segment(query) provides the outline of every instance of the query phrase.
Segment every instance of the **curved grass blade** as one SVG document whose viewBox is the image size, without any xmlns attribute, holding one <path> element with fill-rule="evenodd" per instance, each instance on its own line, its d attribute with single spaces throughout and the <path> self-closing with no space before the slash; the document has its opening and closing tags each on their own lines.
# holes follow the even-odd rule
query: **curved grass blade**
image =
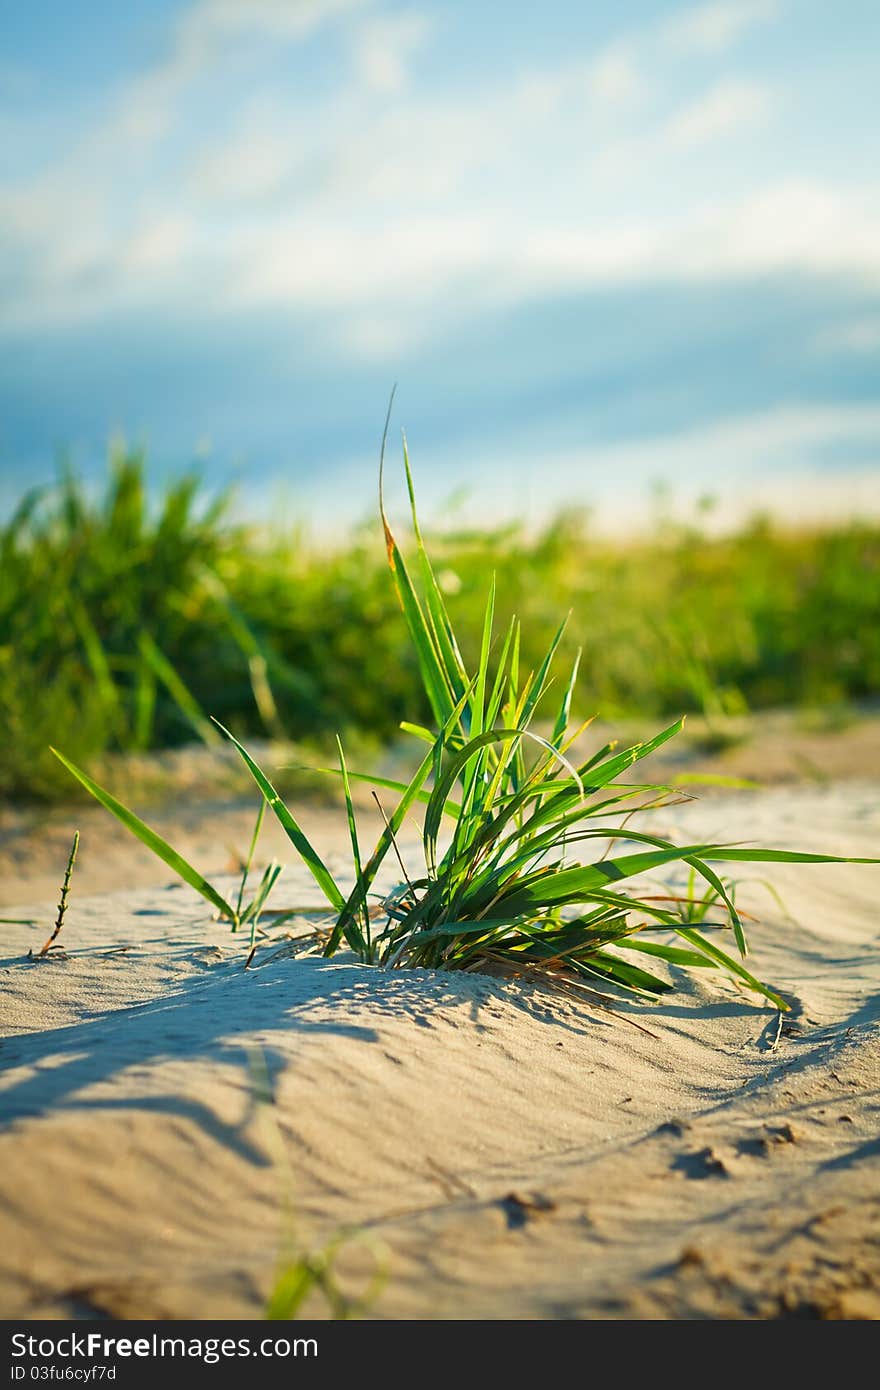
<svg viewBox="0 0 880 1390">
<path fill-rule="evenodd" d="M 747 944 L 741 919 L 735 905 L 732 893 L 728 893 L 726 886 L 718 875 L 700 858 L 695 856 L 685 861 L 702 876 L 718 896 L 725 904 L 735 936 L 737 947 L 743 959 L 747 954 Z"/>
<path fill-rule="evenodd" d="M 340 763 L 340 773 L 342 778 L 346 807 L 348 827 L 357 887 L 362 889 L 362 866 L 356 820 L 348 772 L 341 740 L 337 733 L 336 740 Z M 370 928 L 369 915 L 364 894 L 362 910 L 363 929 L 361 947 L 369 956 L 370 946 Z"/>
<path fill-rule="evenodd" d="M 869 857 L 841 856 L 780 850 L 730 846 L 712 846 L 705 856 L 713 861 L 756 862 L 816 864 L 823 863 L 850 864 L 880 864 L 880 859 Z"/>
<path fill-rule="evenodd" d="M 236 907 L 236 915 L 240 917 L 245 889 L 250 872 L 257 843 L 262 827 L 266 806 L 265 798 L 261 797 L 246 859 L 242 869 L 242 878 L 240 883 Z"/>
<path fill-rule="evenodd" d="M 196 699 L 173 666 L 146 630 L 142 630 L 138 637 L 138 649 L 144 660 L 166 688 L 183 716 L 206 745 L 216 747 L 222 745 L 222 739 L 207 717 Z"/>
<path fill-rule="evenodd" d="M 595 756 L 579 767 L 578 772 L 584 787 L 584 794 L 589 796 L 603 789 L 629 768 L 649 755 L 681 731 L 685 720 L 681 717 L 648 741 L 634 745 L 598 763 Z M 556 793 L 545 800 L 525 823 L 523 828 L 526 834 L 531 834 L 541 826 L 556 821 L 560 814 L 575 804 L 575 795 L 570 790 Z M 614 745 L 606 745 L 601 751 L 604 755 Z"/>
<path fill-rule="evenodd" d="M 371 774 L 359 773 L 348 770 L 347 774 L 350 781 L 358 781 L 372 786 L 403 793 L 407 791 L 410 784 L 396 779 L 384 778 Z M 288 765 L 308 772 L 337 777 L 342 777 L 341 769 L 329 767 L 317 767 L 306 764 L 300 765 Z M 458 802 L 448 799 L 444 806 L 444 814 L 457 818 L 462 809 Z M 416 794 L 415 799 L 423 803 L 430 801 L 431 792 L 422 790 Z M 432 751 L 436 738 L 432 735 L 431 740 Z"/>
<path fill-rule="evenodd" d="M 628 937 L 616 943 L 618 948 L 654 956 L 672 964 L 690 968 L 718 968 L 718 962 L 707 957 L 696 951 Z"/>
<path fill-rule="evenodd" d="M 237 915 L 231 906 L 204 877 L 161 837 L 132 812 L 56 749 L 51 747 L 51 752 L 87 790 L 147 847 L 172 869 L 181 878 L 211 903 L 222 915 L 235 924 Z"/>
<path fill-rule="evenodd" d="M 574 958 L 570 963 L 593 970 L 602 977 L 632 991 L 655 996 L 672 991 L 672 983 L 603 951 L 595 951 L 586 956 Z"/>
<path fill-rule="evenodd" d="M 543 747 L 557 760 L 569 769 L 578 786 L 582 790 L 577 772 L 558 751 L 546 740 L 524 728 L 501 729 L 489 730 L 468 741 L 460 751 L 455 754 L 445 772 L 435 786 L 428 804 L 424 829 L 424 839 L 427 863 L 435 866 L 436 856 L 436 842 L 444 805 L 453 786 L 470 761 L 482 748 L 507 741 L 521 741 L 523 737 L 529 737 Z"/>
<path fill-rule="evenodd" d="M 68 595 L 67 605 L 72 623 L 82 643 L 95 684 L 95 688 L 104 706 L 106 719 L 118 737 L 124 740 L 126 721 L 119 688 L 114 680 L 106 652 L 98 632 L 83 602 L 73 595 Z"/>
<path fill-rule="evenodd" d="M 524 725 L 528 724 L 539 702 L 547 687 L 550 667 L 571 615 L 569 613 L 561 622 L 552 640 L 532 685 L 530 693 L 524 704 L 521 714 L 517 722 Z"/>
<path fill-rule="evenodd" d="M 495 575 L 493 574 L 485 610 L 478 669 L 477 680 L 471 704 L 471 717 L 470 734 L 474 736 L 481 734 L 484 728 L 483 720 L 485 705 L 488 663 L 494 617 L 496 584 Z"/>
<path fill-rule="evenodd" d="M 441 725 L 445 723 L 455 702 L 447 671 L 438 649 L 438 638 L 427 620 L 403 558 L 389 524 L 384 504 L 384 460 L 390 416 L 394 395 L 392 391 L 382 437 L 379 474 L 379 503 L 388 560 L 398 596 L 415 648 L 423 683 L 436 720 Z"/>
<path fill-rule="evenodd" d="M 272 862 L 265 869 L 255 897 L 244 913 L 239 925 L 243 926 L 250 923 L 251 929 L 249 946 L 252 954 L 255 947 L 257 931 L 261 913 L 266 901 L 282 871 L 282 866 L 276 862 Z"/>
<path fill-rule="evenodd" d="M 427 753 L 390 817 L 362 874 L 361 883 L 357 884 L 342 908 L 324 951 L 325 956 L 331 956 L 337 948 L 342 935 L 347 932 L 353 913 L 359 910 L 385 857 L 411 806 L 416 799 L 432 769 L 436 769 L 445 739 L 457 723 L 473 689 L 473 681 L 453 708 L 432 749 Z"/>
<path fill-rule="evenodd" d="M 748 950 L 741 919 L 735 905 L 733 898 L 720 878 L 703 859 L 695 854 L 684 853 L 681 857 L 688 864 L 692 871 L 700 874 L 724 903 L 727 910 L 741 956 L 745 958 Z M 652 845 L 660 849 L 670 848 L 670 842 L 659 837 L 627 828 L 619 837 L 623 839 Z M 591 829 L 572 838 L 582 838 L 603 832 Z"/>
<path fill-rule="evenodd" d="M 431 730 L 423 726 L 407 721 L 401 721 L 399 726 L 402 731 L 410 734 L 421 741 L 432 745 L 436 736 Z"/>
<path fill-rule="evenodd" d="M 435 756 L 433 748 L 424 758 L 393 812 L 380 836 L 372 855 L 348 899 L 342 904 L 340 912 L 324 951 L 325 956 L 332 956 L 344 934 L 348 940 L 349 927 L 365 904 L 368 891 L 410 807 L 417 797 L 434 764 Z"/>
<path fill-rule="evenodd" d="M 580 647 L 576 654 L 568 681 L 550 740 L 554 747 L 560 748 L 565 737 L 570 718 L 570 712 L 573 693 L 577 679 L 582 652 Z"/>
<path fill-rule="evenodd" d="M 402 436 L 404 464 L 413 525 L 428 612 L 439 657 L 444 668 L 447 680 L 455 699 L 459 699 L 469 681 L 446 607 L 442 592 L 436 580 L 431 562 L 424 544 L 417 513 L 414 489 L 405 432 Z"/>
<path fill-rule="evenodd" d="M 501 900 L 509 912 L 520 913 L 587 900 L 593 890 L 641 874 L 661 865 L 706 852 L 713 847 L 696 845 L 683 847 L 670 846 L 666 849 L 634 854 L 548 874 L 540 870 L 531 881 L 522 880 Z"/>
<path fill-rule="evenodd" d="M 331 905 L 340 911 L 344 906 L 345 900 L 334 879 L 272 784 L 243 746 L 226 728 L 215 719 L 218 728 L 235 746 L 280 824 Z"/>
<path fill-rule="evenodd" d="M 245 925 L 260 916 L 266 901 L 270 893 L 282 871 L 282 865 L 274 861 L 264 870 L 259 886 L 254 898 L 245 911 L 240 920 L 240 925 Z"/>
<path fill-rule="evenodd" d="M 782 1012 L 789 1012 L 790 1006 L 780 996 L 771 990 L 748 971 L 738 961 L 710 942 L 693 928 L 679 926 L 675 928 L 678 935 L 696 947 L 711 959 L 724 967 L 753 990 L 764 997 Z"/>
<path fill-rule="evenodd" d="M 486 712 L 485 727 L 493 727 L 498 719 L 504 697 L 508 676 L 508 660 L 511 654 L 515 634 L 518 630 L 518 619 L 514 615 L 507 630 L 497 666 L 495 679 Z"/>
</svg>

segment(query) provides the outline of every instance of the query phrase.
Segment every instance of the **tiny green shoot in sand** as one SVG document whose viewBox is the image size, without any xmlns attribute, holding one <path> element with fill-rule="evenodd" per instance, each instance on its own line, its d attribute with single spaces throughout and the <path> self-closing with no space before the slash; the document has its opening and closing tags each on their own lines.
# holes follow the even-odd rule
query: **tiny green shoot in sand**
<svg viewBox="0 0 880 1390">
<path fill-rule="evenodd" d="M 80 833 L 78 829 L 74 833 L 62 884 L 55 922 L 51 933 L 39 951 L 33 954 L 32 959 L 46 959 L 54 950 L 60 950 L 56 943 L 62 929 L 68 906 L 71 883 L 80 840 Z"/>
</svg>

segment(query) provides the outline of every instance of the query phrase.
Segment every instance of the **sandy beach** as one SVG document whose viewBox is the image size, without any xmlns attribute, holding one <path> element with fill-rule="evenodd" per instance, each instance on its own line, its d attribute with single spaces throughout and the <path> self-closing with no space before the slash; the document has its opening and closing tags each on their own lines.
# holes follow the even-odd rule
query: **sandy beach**
<svg viewBox="0 0 880 1390">
<path fill-rule="evenodd" d="M 4 1317 L 261 1317 L 284 1250 L 315 1248 L 342 1228 L 356 1232 L 339 1256 L 339 1281 L 355 1292 L 378 1266 L 385 1280 L 368 1313 L 379 1318 L 735 1317 L 876 1317 L 880 1312 L 880 959 L 876 905 L 879 869 L 854 866 L 772 866 L 785 911 L 758 881 L 742 882 L 739 901 L 762 918 L 751 930 L 752 970 L 773 983 L 793 1005 L 784 1018 L 709 970 L 657 1005 L 623 1002 L 610 1014 L 537 985 L 424 971 L 380 972 L 340 956 L 326 962 L 279 933 L 244 971 L 245 950 L 196 895 L 154 864 L 154 883 L 89 897 L 75 893 L 63 934 L 65 957 L 35 964 L 25 953 L 43 944 L 53 905 L 37 899 L 3 911 L 39 924 L 3 927 L 0 1107 L 0 1308 Z M 858 855 L 878 852 L 880 782 L 849 781 L 724 794 L 662 811 L 663 831 L 687 836 L 696 824 L 716 837 Z M 320 847 L 340 874 L 346 861 L 339 823 L 323 810 L 312 819 Z M 308 875 L 290 863 L 278 905 L 318 903 Z M 304 1312 L 323 1317 L 327 1305 L 314 1294 Z"/>
</svg>

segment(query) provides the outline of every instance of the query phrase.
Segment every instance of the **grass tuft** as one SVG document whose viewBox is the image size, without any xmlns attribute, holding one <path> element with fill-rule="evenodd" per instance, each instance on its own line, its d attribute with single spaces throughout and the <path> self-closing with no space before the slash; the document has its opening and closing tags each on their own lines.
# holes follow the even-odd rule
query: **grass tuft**
<svg viewBox="0 0 880 1390">
<path fill-rule="evenodd" d="M 621 749 L 608 743 L 577 764 L 567 754 L 589 723 L 572 728 L 571 713 L 581 661 L 577 655 L 560 690 L 554 687 L 554 664 L 569 618 L 563 619 L 542 649 L 513 616 L 506 625 L 496 660 L 496 580 L 482 608 L 475 666 L 467 666 L 420 527 L 405 440 L 404 462 L 415 540 L 415 564 L 411 570 L 389 522 L 382 491 L 387 420 L 380 460 L 380 513 L 388 565 L 434 726 L 406 722 L 401 726 L 421 745 L 422 759 L 408 784 L 361 774 L 360 779 L 398 795 L 370 857 L 362 858 L 346 758 L 338 739 L 339 769 L 331 770 L 343 780 L 355 886 L 346 896 L 275 787 L 235 735 L 216 721 L 218 729 L 234 744 L 257 786 L 336 916 L 323 947 L 329 957 L 345 942 L 361 961 L 388 969 L 416 966 L 447 970 L 488 971 L 545 979 L 601 997 L 607 986 L 653 1000 L 672 989 L 675 970 L 718 969 L 781 1011 L 788 1007 L 783 998 L 746 968 L 747 940 L 733 885 L 713 866 L 734 863 L 879 862 L 702 841 L 683 845 L 633 826 L 633 820 L 680 798 L 673 786 L 627 780 L 630 771 L 682 730 L 683 716 L 650 738 Z M 166 843 L 62 755 L 57 755 L 82 784 L 237 927 L 251 917 L 232 907 Z M 423 872 L 406 880 L 378 910 L 385 922 L 375 931 L 375 879 L 405 820 L 418 807 L 422 808 Z M 649 877 L 680 863 L 691 874 L 685 898 L 646 889 Z M 250 911 L 257 916 L 278 874 L 270 865 Z"/>
</svg>

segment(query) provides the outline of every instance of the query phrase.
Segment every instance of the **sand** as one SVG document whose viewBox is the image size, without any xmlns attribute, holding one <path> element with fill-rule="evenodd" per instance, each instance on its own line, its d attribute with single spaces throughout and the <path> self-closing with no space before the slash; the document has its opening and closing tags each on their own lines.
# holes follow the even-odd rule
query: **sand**
<svg viewBox="0 0 880 1390">
<path fill-rule="evenodd" d="M 248 972 L 241 943 L 159 865 L 151 882 L 88 898 L 75 892 L 65 931 L 66 958 L 35 964 L 25 954 L 44 940 L 52 904 L 37 900 L 2 915 L 38 917 L 39 926 L 4 926 L 0 968 L 0 1315 L 7 1317 L 260 1317 L 284 1249 L 319 1246 L 342 1227 L 360 1230 L 340 1254 L 339 1280 L 354 1292 L 378 1262 L 386 1279 L 369 1312 L 376 1318 L 875 1317 L 880 1311 L 880 963 L 877 907 L 880 867 L 772 867 L 788 916 L 758 882 L 742 884 L 740 902 L 762 916 L 752 929 L 753 967 L 793 1002 L 785 1020 L 709 970 L 657 1005 L 622 1002 L 612 1016 L 545 989 L 485 977 L 371 970 L 347 958 L 302 957 L 295 942 L 264 947 Z M 851 853 L 879 853 L 880 782 L 845 782 L 718 795 L 658 814 L 657 830 Z M 317 902 L 308 877 L 290 865 L 277 901 Z M 338 824 L 321 812 L 317 835 L 334 868 L 345 864 Z M 228 852 L 217 838 L 199 863 L 223 867 Z M 317 1296 L 306 1311 L 322 1317 L 327 1307 Z"/>
</svg>

